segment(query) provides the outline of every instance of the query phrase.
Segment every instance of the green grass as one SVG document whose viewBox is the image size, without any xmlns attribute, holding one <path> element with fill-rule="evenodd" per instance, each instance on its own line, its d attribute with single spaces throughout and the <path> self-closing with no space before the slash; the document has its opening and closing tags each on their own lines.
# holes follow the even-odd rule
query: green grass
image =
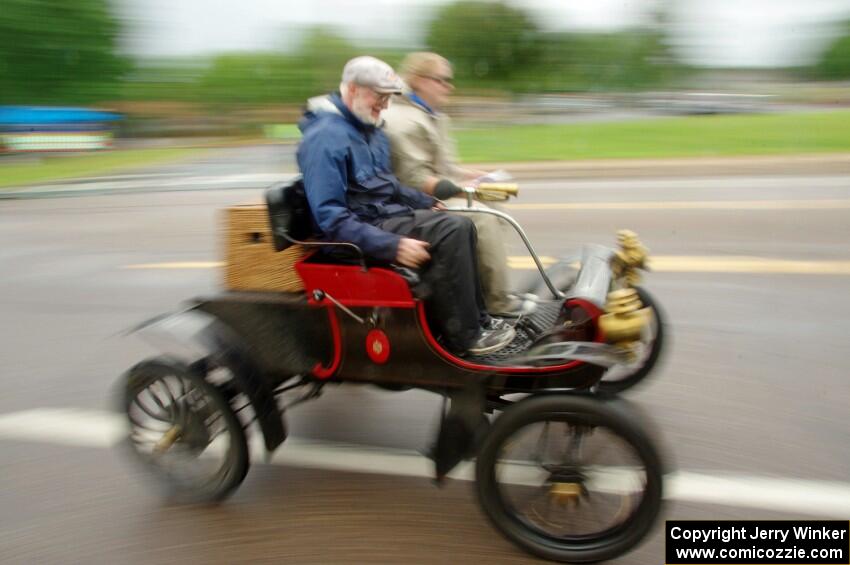
<svg viewBox="0 0 850 565">
<path fill-rule="evenodd" d="M 264 133 L 267 138 L 288 141 L 297 141 L 302 136 L 297 124 L 272 124 L 264 127 Z"/>
<path fill-rule="evenodd" d="M 457 131 L 457 137 L 461 160 L 469 162 L 568 160 L 614 158 L 648 158 L 794 154 L 828 152 L 850 152 L 850 110 L 818 113 L 733 116 L 703 116 L 609 123 L 554 125 L 502 126 Z M 0 161 L 0 188 L 85 176 L 102 175 L 184 159 L 206 149 L 201 146 L 159 149 L 117 150 L 92 154 L 51 156 L 25 161 Z M 295 137 L 294 126 L 286 125 L 274 133 Z"/>
<path fill-rule="evenodd" d="M 700 116 L 611 123 L 516 126 L 505 126 L 457 131 L 457 139 L 461 161 L 482 162 L 619 158 L 652 158 L 788 154 L 850 151 L 850 111 L 768 115 Z"/>
<path fill-rule="evenodd" d="M 54 180 L 107 174 L 139 167 L 160 164 L 186 158 L 204 150 L 203 148 L 162 148 L 158 149 L 116 150 L 100 153 L 59 155 L 39 158 L 34 155 L 32 160 L 3 162 L 0 158 L 0 187 L 17 186 Z"/>
</svg>

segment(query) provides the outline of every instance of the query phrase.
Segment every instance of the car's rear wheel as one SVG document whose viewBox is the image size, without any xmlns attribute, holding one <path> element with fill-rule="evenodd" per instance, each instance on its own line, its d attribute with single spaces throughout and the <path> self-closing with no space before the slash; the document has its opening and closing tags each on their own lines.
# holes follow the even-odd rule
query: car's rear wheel
<svg viewBox="0 0 850 565">
<path fill-rule="evenodd" d="M 129 370 L 125 376 L 124 407 L 129 425 L 127 441 L 136 457 L 171 497 L 184 502 L 212 502 L 224 499 L 242 482 L 249 468 L 249 454 L 244 430 L 224 395 L 201 375 L 180 363 L 166 358 L 158 358 L 141 362 Z"/>
</svg>

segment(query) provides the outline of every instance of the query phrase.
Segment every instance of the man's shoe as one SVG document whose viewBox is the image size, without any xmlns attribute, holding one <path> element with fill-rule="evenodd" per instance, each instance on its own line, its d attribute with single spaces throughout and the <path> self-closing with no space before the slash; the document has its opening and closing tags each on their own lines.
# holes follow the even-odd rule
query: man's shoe
<svg viewBox="0 0 850 565">
<path fill-rule="evenodd" d="M 496 330 L 510 327 L 514 326 L 509 321 L 503 318 L 494 316 L 490 316 L 488 321 L 483 327 L 483 329 L 488 330 Z"/>
<path fill-rule="evenodd" d="M 516 332 L 512 327 L 506 327 L 501 329 L 483 329 L 477 338 L 467 351 L 470 355 L 482 355 L 496 352 L 510 344 L 514 337 Z"/>
</svg>

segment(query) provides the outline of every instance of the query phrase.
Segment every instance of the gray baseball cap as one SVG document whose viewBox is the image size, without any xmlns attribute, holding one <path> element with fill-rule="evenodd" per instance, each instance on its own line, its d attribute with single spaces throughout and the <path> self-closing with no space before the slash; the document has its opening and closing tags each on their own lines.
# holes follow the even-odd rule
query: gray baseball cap
<svg viewBox="0 0 850 565">
<path fill-rule="evenodd" d="M 344 67 L 342 75 L 342 82 L 355 84 L 368 87 L 377 92 L 386 94 L 395 93 L 401 93 L 404 85 L 402 81 L 388 64 L 374 57 L 368 56 L 361 56 L 350 60 Z"/>
</svg>

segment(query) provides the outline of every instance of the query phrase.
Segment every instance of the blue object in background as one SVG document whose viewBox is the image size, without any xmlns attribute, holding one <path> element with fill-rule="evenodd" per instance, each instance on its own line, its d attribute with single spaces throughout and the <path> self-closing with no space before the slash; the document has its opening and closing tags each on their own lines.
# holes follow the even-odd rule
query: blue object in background
<svg viewBox="0 0 850 565">
<path fill-rule="evenodd" d="M 108 148 L 112 140 L 111 123 L 122 119 L 122 115 L 112 112 L 83 108 L 61 107 L 10 106 L 0 106 L 0 149 L 11 152 L 98 150 Z"/>
</svg>

